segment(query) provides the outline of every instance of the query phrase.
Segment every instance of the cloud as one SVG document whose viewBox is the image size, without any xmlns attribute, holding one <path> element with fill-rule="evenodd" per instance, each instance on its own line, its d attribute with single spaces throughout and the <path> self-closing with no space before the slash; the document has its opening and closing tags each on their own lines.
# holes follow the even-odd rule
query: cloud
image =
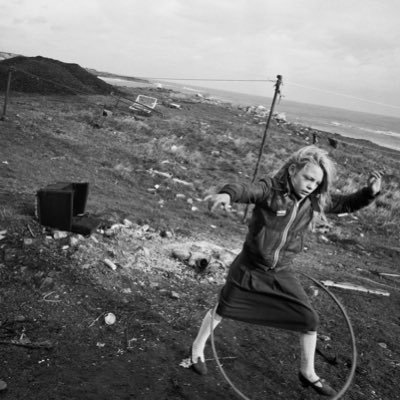
<svg viewBox="0 0 400 400">
<path fill-rule="evenodd" d="M 400 62 L 400 30 L 398 26 L 400 3 L 396 0 L 337 0 L 333 2 L 316 0 L 154 0 L 147 2 L 136 0 L 68 0 L 64 1 L 46 0 L 0 0 L 2 35 L 0 39 L 1 50 L 30 55 L 41 55 L 127 75 L 254 79 L 268 79 L 282 73 L 288 94 L 295 93 L 289 82 L 327 90 L 342 90 L 362 96 L 383 94 L 387 98 L 399 102 L 399 87 L 398 66 Z M 249 84 L 248 90 L 252 92 L 266 90 L 262 85 Z M 296 96 L 305 95 L 296 90 Z M 231 89 L 239 87 L 232 84 Z"/>
<path fill-rule="evenodd" d="M 39 24 L 43 24 L 47 23 L 47 19 L 45 17 L 41 16 L 35 16 L 37 17 L 29 18 L 27 21 L 28 24 L 34 24 L 32 25 Z"/>
</svg>

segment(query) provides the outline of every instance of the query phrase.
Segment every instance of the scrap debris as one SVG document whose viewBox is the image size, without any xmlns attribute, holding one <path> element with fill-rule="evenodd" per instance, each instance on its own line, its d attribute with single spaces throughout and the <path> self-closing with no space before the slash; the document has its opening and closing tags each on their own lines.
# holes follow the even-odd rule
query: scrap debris
<svg viewBox="0 0 400 400">
<path fill-rule="evenodd" d="M 104 263 L 114 271 L 118 269 L 117 268 L 116 264 L 107 258 L 103 260 Z"/>
<path fill-rule="evenodd" d="M 180 362 L 179 366 L 183 367 L 184 368 L 190 368 L 193 364 L 193 363 L 190 357 L 184 359 Z"/>
<path fill-rule="evenodd" d="M 379 272 L 378 273 L 379 276 L 388 277 L 400 278 L 400 274 L 387 273 Z"/>
<path fill-rule="evenodd" d="M 178 365 L 184 368 L 190 368 L 193 364 L 191 357 L 190 357 L 183 359 Z M 237 357 L 233 356 L 228 356 L 226 357 L 219 357 L 219 360 L 233 359 L 237 359 Z M 205 361 L 211 361 L 215 360 L 215 358 L 211 358 L 209 359 L 205 359 Z"/>
<path fill-rule="evenodd" d="M 57 292 L 53 291 L 48 293 L 43 296 L 42 301 L 51 302 L 58 302 L 62 301 L 58 299 L 58 295 L 54 296 L 57 298 L 55 299 L 48 299 L 48 297 Z"/>
<path fill-rule="evenodd" d="M 25 347 L 34 349 L 41 348 L 47 349 L 51 349 L 53 346 L 51 342 L 47 340 L 40 342 L 31 342 L 16 340 L 4 341 L 6 340 L 0 340 L 0 344 L 8 345 L 12 345 Z"/>
<path fill-rule="evenodd" d="M 88 325 L 90 327 L 94 325 L 104 314 L 105 316 L 105 314 L 103 311 L 101 314 Z"/>
<path fill-rule="evenodd" d="M 328 287 L 335 287 L 348 290 L 360 291 L 361 292 L 375 294 L 385 296 L 390 296 L 390 293 L 386 291 L 377 289 L 368 289 L 368 288 L 350 283 L 345 282 L 341 283 L 336 283 L 330 280 L 325 280 L 327 281 L 321 281 L 322 284 Z"/>
<path fill-rule="evenodd" d="M 194 187 L 194 184 L 192 182 L 188 182 L 184 180 L 183 180 L 173 177 L 173 175 L 169 173 L 156 170 L 155 170 L 151 168 L 150 169 L 146 171 L 152 176 L 156 175 L 161 176 L 167 179 L 172 179 L 173 182 L 179 184 L 186 186 L 193 187 Z"/>
<path fill-rule="evenodd" d="M 107 325 L 113 325 L 116 321 L 116 316 L 112 313 L 111 312 L 107 313 L 104 317 L 104 320 Z"/>
</svg>

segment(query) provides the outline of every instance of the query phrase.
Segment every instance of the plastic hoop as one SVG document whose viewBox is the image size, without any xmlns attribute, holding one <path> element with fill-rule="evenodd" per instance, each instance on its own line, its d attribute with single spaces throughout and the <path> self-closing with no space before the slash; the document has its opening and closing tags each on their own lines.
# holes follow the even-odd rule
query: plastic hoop
<svg viewBox="0 0 400 400">
<path fill-rule="evenodd" d="M 299 272 L 304 276 L 312 281 L 326 292 L 332 298 L 339 308 L 346 322 L 351 337 L 352 353 L 352 360 L 351 369 L 345 382 L 345 383 L 341 389 L 331 400 L 338 400 L 343 396 L 350 386 L 354 378 L 356 368 L 357 360 L 357 355 L 356 342 L 354 332 L 350 320 L 344 307 L 333 293 L 324 286 L 318 281 L 305 273 Z M 246 400 L 251 400 L 238 389 L 233 383 L 227 375 L 224 370 L 218 356 L 215 345 L 213 329 L 213 322 L 210 325 L 211 343 L 213 354 L 220 371 L 227 382 L 239 397 Z M 214 320 L 216 315 L 216 311 L 217 305 L 213 308 L 212 315 L 212 319 Z"/>
</svg>

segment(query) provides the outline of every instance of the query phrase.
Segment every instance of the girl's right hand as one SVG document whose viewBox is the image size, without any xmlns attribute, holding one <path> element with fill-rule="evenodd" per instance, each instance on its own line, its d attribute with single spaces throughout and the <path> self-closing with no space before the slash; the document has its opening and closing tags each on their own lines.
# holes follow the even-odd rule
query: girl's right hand
<svg viewBox="0 0 400 400">
<path fill-rule="evenodd" d="M 231 201 L 230 195 L 226 193 L 223 193 L 219 194 L 215 194 L 206 196 L 203 201 L 208 201 L 208 208 L 212 213 L 219 206 L 221 206 L 225 211 L 229 211 L 231 207 L 230 203 Z"/>
</svg>

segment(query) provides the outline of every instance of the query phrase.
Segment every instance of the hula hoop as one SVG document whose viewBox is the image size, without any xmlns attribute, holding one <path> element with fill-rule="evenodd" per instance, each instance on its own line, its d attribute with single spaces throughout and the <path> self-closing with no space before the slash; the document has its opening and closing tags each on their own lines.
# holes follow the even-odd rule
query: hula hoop
<svg viewBox="0 0 400 400">
<path fill-rule="evenodd" d="M 351 337 L 352 355 L 352 359 L 351 368 L 345 383 L 341 389 L 331 400 L 338 400 L 343 396 L 350 386 L 354 378 L 356 368 L 357 360 L 357 356 L 356 341 L 352 325 L 346 311 L 344 307 L 333 293 L 324 286 L 318 281 L 310 276 L 302 272 L 299 273 L 312 281 L 321 288 L 332 298 L 339 308 L 345 320 Z M 213 323 L 210 324 L 211 339 L 211 343 L 213 354 L 220 371 L 227 382 L 238 396 L 246 400 L 251 400 L 238 389 L 233 383 L 227 375 L 224 370 L 218 356 L 215 345 L 213 329 Z M 213 308 L 212 315 L 212 319 L 215 320 L 216 312 L 217 305 Z"/>
</svg>

